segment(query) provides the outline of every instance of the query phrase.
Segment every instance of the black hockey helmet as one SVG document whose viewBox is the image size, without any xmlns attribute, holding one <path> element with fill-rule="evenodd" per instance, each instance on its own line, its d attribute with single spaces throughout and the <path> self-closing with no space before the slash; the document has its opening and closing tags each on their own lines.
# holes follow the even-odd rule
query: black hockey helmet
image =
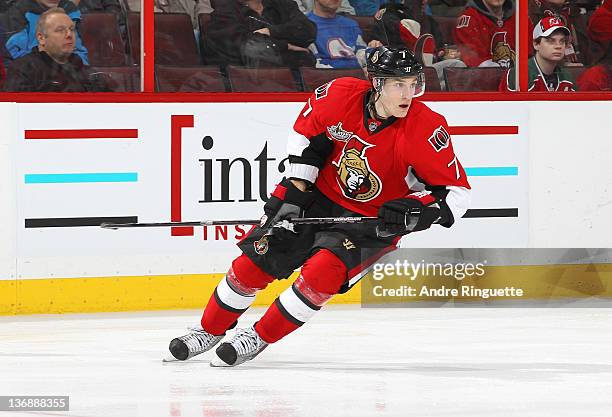
<svg viewBox="0 0 612 417">
<path fill-rule="evenodd" d="M 419 96 L 423 94 L 425 89 L 425 80 L 423 66 L 414 56 L 412 52 L 406 48 L 395 48 L 384 46 L 379 46 L 367 52 L 366 60 L 367 72 L 370 79 L 383 78 L 406 77 L 412 76 L 417 77 L 417 87 L 415 92 L 415 96 Z M 376 82 L 375 87 L 379 93 L 382 88 L 382 83 L 380 83 L 380 89 L 376 87 Z"/>
</svg>

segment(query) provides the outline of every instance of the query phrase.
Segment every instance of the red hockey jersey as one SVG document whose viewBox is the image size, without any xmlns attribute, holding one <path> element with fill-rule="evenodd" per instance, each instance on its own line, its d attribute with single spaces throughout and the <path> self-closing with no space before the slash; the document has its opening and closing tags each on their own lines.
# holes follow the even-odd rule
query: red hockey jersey
<svg viewBox="0 0 612 417">
<path fill-rule="evenodd" d="M 612 90 L 612 65 L 608 66 L 602 64 L 586 69 L 579 77 L 577 81 L 580 91 L 608 91 Z"/>
<path fill-rule="evenodd" d="M 453 32 L 454 39 L 461 53 L 462 59 L 468 67 L 477 67 L 488 61 L 493 65 L 497 64 L 506 68 L 513 66 L 516 58 L 516 34 L 515 30 L 516 22 L 513 9 L 504 6 L 504 18 L 499 20 L 495 17 L 482 5 L 482 1 L 469 1 L 462 15 L 458 17 L 456 26 Z M 529 43 L 531 44 L 533 25 L 529 21 Z M 506 2 L 512 7 L 512 2 Z"/>
<path fill-rule="evenodd" d="M 588 28 L 588 35 L 594 40 L 600 42 L 608 42 L 612 41 L 612 0 L 605 0 L 603 4 L 597 9 L 589 19 Z"/>
<path fill-rule="evenodd" d="M 368 216 L 375 216 L 383 202 L 403 197 L 412 192 L 424 190 L 425 185 L 445 187 L 450 190 L 446 200 L 455 218 L 464 214 L 469 204 L 469 186 L 465 171 L 454 152 L 446 120 L 419 101 L 413 100 L 407 116 L 399 119 L 392 119 L 382 123 L 369 119 L 366 105 L 367 95 L 371 85 L 368 81 L 351 78 L 339 78 L 318 88 L 309 99 L 294 125 L 294 133 L 289 139 L 288 150 L 290 155 L 300 156 L 312 144 L 311 139 L 317 136 L 333 143 L 331 152 L 318 171 L 309 177 L 302 175 L 297 177 L 311 180 L 321 192 L 334 202 L 350 210 Z"/>
</svg>

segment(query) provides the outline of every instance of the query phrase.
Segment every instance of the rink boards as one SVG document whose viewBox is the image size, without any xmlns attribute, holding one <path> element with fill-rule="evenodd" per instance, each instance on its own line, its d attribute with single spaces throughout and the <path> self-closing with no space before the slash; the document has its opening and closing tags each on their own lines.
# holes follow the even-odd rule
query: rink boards
<svg viewBox="0 0 612 417">
<path fill-rule="evenodd" d="M 0 212 L 0 313 L 136 310 L 199 307 L 205 302 L 237 251 L 234 243 L 248 231 L 247 227 L 104 230 L 94 226 L 104 220 L 149 222 L 154 221 L 244 218 L 260 217 L 263 196 L 268 194 L 285 169 L 285 140 L 302 103 L 218 103 L 184 104 L 153 103 L 115 104 L 62 104 L 2 103 L 0 186 L 3 202 Z M 403 247 L 611 247 L 606 224 L 611 215 L 610 194 L 605 184 L 611 170 L 612 144 L 596 127 L 611 111 L 609 102 L 471 102 L 467 103 L 439 102 L 428 104 L 448 118 L 454 147 L 467 172 L 474 191 L 471 215 L 449 230 L 439 228 L 403 240 Z M 553 114 L 556 120 L 572 119 L 579 110 L 582 121 L 573 125 L 549 123 Z M 360 302 L 359 291 L 353 291 L 339 302 Z M 257 301 L 265 305 L 275 297 L 272 290 Z"/>
</svg>

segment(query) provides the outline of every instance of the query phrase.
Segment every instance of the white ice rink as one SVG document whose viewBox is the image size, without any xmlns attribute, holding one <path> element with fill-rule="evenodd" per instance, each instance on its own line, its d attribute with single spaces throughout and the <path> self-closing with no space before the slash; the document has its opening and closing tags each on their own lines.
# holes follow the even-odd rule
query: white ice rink
<svg viewBox="0 0 612 417">
<path fill-rule="evenodd" d="M 122 417 L 193 416 L 204 417 L 369 416 L 606 417 L 612 416 L 612 309 L 526 308 L 491 308 L 367 309 L 329 306 L 298 331 L 269 348 L 253 361 L 229 370 L 208 367 L 211 352 L 182 363 L 161 363 L 171 338 L 183 334 L 186 326 L 199 322 L 200 311 L 9 317 L 0 317 L 0 395 L 70 395 L 70 412 L 0 413 L 12 417 L 53 415 Z M 253 323 L 264 311 L 256 308 L 242 317 L 242 326 Z"/>
</svg>

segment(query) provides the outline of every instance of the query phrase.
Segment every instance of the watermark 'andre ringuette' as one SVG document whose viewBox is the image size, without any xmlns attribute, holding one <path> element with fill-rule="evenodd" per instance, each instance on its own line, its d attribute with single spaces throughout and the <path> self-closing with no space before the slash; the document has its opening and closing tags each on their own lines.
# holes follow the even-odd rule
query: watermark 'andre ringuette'
<svg viewBox="0 0 612 417">
<path fill-rule="evenodd" d="M 484 277 L 486 261 L 478 263 L 427 263 L 423 260 L 419 263 L 398 260 L 393 263 L 377 263 L 372 266 L 372 278 L 376 281 L 380 281 L 387 277 L 402 278 L 414 281 L 419 277 L 455 278 L 458 282 L 468 277 L 475 278 Z M 442 286 L 430 287 L 426 285 L 417 286 L 407 285 L 392 288 L 388 288 L 383 285 L 374 285 L 371 293 L 376 297 L 465 297 L 486 299 L 492 297 L 522 297 L 524 293 L 523 289 L 510 286 L 499 288 L 484 288 L 471 285 L 462 285 L 458 288 Z"/>
</svg>

